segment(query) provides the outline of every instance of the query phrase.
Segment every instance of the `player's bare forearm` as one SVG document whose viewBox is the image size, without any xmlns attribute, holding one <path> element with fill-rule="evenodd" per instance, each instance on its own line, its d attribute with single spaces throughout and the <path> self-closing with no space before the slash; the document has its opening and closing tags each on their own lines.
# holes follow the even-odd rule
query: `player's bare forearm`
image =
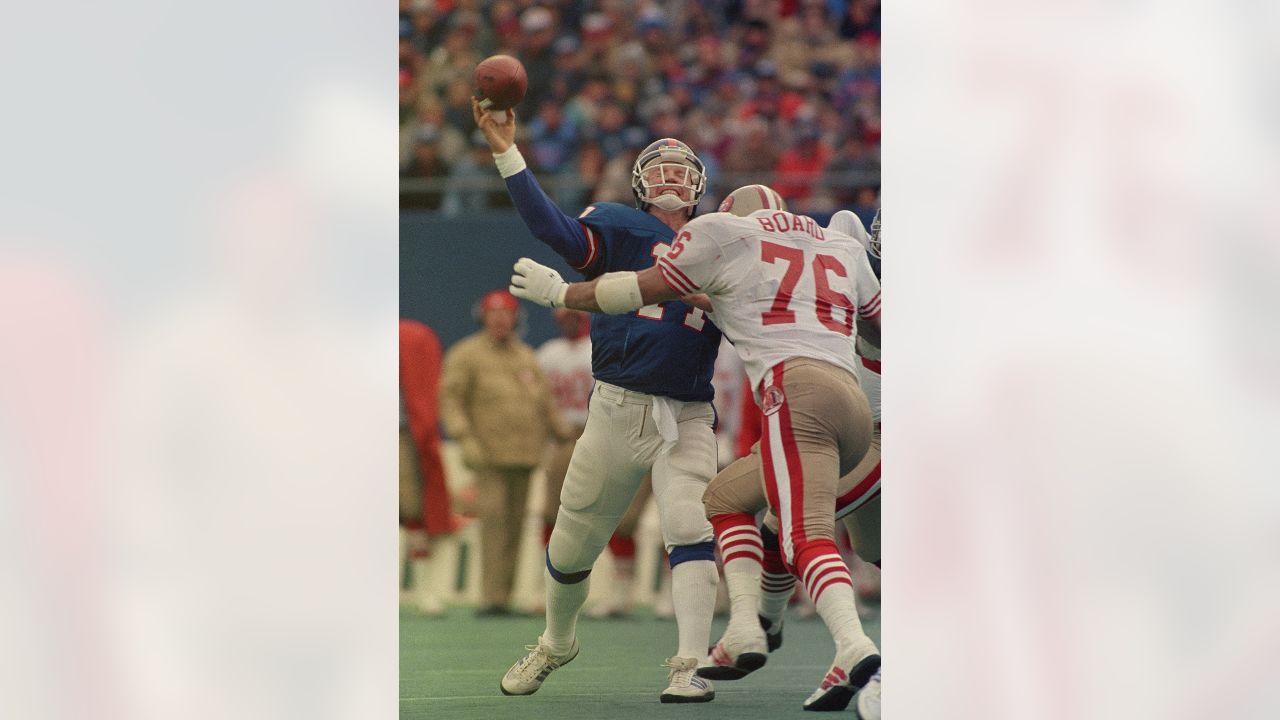
<svg viewBox="0 0 1280 720">
<path fill-rule="evenodd" d="M 681 299 L 686 304 L 704 311 L 705 312 L 713 312 L 714 308 L 708 295 L 700 293 L 683 296 Z"/>
<path fill-rule="evenodd" d="M 627 309 L 617 309 L 614 314 L 633 311 L 643 306 L 680 298 L 679 293 L 669 287 L 662 278 L 657 268 L 654 267 L 635 273 L 635 281 L 639 289 L 639 303 L 629 303 Z M 601 308 L 597 294 L 601 278 L 587 282 L 571 283 L 565 293 L 565 306 L 574 309 L 598 313 L 606 312 Z"/>
<path fill-rule="evenodd" d="M 637 279 L 644 305 L 649 305 L 680 298 L 681 294 L 671 288 L 662 277 L 658 268 L 655 266 L 637 273 Z"/>
<path fill-rule="evenodd" d="M 570 283 L 565 295 L 565 307 L 588 312 L 601 313 L 602 311 L 595 296 L 598 280 L 594 280 L 587 282 Z"/>
</svg>

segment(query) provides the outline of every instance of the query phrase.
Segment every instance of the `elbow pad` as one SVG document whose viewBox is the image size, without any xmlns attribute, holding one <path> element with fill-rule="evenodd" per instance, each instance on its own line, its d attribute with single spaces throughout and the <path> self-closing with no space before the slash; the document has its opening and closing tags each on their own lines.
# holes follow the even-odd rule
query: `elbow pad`
<svg viewBox="0 0 1280 720">
<path fill-rule="evenodd" d="M 636 273 L 631 271 L 605 273 L 598 279 L 595 292 L 595 299 L 603 312 L 609 314 L 619 314 L 635 310 L 644 305 Z"/>
</svg>

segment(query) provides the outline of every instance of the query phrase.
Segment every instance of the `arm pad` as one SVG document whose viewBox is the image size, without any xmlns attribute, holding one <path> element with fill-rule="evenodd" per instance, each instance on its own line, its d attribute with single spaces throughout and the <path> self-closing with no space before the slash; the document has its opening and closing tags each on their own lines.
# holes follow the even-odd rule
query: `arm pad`
<svg viewBox="0 0 1280 720">
<path fill-rule="evenodd" d="M 507 150 L 502 153 L 493 154 L 497 168 L 504 179 L 512 176 L 520 172 L 526 168 L 526 163 L 524 159 L 514 143 Z"/>
<path fill-rule="evenodd" d="M 598 279 L 595 292 L 595 299 L 603 312 L 609 314 L 619 314 L 635 310 L 644 305 L 636 274 L 631 271 L 606 273 Z"/>
</svg>

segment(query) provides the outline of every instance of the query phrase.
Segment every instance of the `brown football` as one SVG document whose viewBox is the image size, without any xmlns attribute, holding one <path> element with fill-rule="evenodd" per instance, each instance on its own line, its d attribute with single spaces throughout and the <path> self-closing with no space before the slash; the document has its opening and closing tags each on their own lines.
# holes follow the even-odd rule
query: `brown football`
<svg viewBox="0 0 1280 720">
<path fill-rule="evenodd" d="M 474 75 L 474 83 L 477 98 L 481 101 L 481 108 L 493 110 L 504 110 L 512 108 L 522 101 L 527 90 L 528 82 L 526 70 L 519 60 L 507 55 L 495 55 L 484 60 L 477 65 Z"/>
</svg>

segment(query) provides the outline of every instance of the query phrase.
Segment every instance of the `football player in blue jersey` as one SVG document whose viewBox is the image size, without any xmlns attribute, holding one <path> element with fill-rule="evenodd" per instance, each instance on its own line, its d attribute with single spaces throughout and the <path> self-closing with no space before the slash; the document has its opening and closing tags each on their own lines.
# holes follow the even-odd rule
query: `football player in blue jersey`
<svg viewBox="0 0 1280 720">
<path fill-rule="evenodd" d="M 660 695 L 661 702 L 706 702 L 715 698 L 711 683 L 694 672 L 706 656 L 718 580 L 713 532 L 702 505 L 702 493 L 718 468 L 710 382 L 722 334 L 697 306 L 671 300 L 624 315 L 592 315 L 591 326 L 593 390 L 586 427 L 572 455 L 546 555 L 546 628 L 534 646 L 502 677 L 502 693 L 523 696 L 536 692 L 549 673 L 574 659 L 579 651 L 575 630 L 578 613 L 588 595 L 588 575 L 645 477 L 650 472 L 672 574 L 672 595 L 678 631 L 678 652 L 667 660 L 669 686 Z M 473 101 L 474 119 L 486 137 L 516 208 L 529 230 L 589 280 L 608 272 L 648 269 L 669 249 L 677 231 L 691 218 L 707 184 L 703 164 L 685 143 L 667 137 L 650 144 L 634 161 L 632 182 L 638 207 L 603 202 L 588 206 L 576 219 L 563 213 L 539 186 L 514 143 L 515 113 L 483 110 Z"/>
</svg>

